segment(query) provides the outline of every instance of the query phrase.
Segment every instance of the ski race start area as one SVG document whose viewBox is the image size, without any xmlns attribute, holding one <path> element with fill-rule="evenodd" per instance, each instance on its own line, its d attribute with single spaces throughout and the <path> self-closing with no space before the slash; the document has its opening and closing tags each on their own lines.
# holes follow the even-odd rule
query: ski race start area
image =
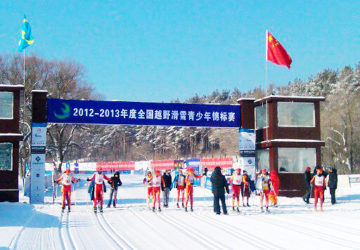
<svg viewBox="0 0 360 250">
<path fill-rule="evenodd" d="M 338 205 L 331 206 L 327 190 L 323 213 L 314 213 L 312 204 L 306 206 L 301 198 L 291 198 L 279 197 L 279 207 L 270 209 L 270 213 L 266 214 L 261 213 L 259 207 L 259 200 L 257 196 L 250 196 L 250 207 L 240 207 L 240 213 L 231 211 L 230 195 L 227 200 L 229 215 L 214 215 L 212 205 L 212 195 L 210 190 L 195 186 L 194 195 L 194 212 L 186 212 L 181 208 L 176 208 L 176 190 L 171 190 L 169 207 L 155 213 L 147 209 L 146 202 L 146 187 L 142 182 L 144 175 L 124 175 L 120 177 L 123 183 L 118 192 L 118 203 L 116 208 L 105 208 L 103 213 L 93 214 L 86 179 L 90 175 L 74 175 L 82 180 L 74 186 L 72 194 L 72 211 L 61 213 L 61 200 L 60 191 L 54 205 L 52 201 L 52 195 L 50 191 L 45 194 L 45 204 L 30 205 L 28 197 L 20 196 L 20 203 L 0 203 L 0 249 L 185 249 L 311 249 L 310 244 L 321 245 L 323 249 L 359 249 L 360 243 L 360 211 L 360 187 L 344 188 L 338 188 Z M 109 191 L 104 194 L 104 204 L 108 203 Z"/>
</svg>

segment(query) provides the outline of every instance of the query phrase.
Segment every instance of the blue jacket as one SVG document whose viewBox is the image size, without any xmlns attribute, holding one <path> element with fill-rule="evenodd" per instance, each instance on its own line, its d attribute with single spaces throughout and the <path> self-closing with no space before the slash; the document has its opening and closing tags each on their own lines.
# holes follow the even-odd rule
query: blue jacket
<svg viewBox="0 0 360 250">
<path fill-rule="evenodd" d="M 179 174 L 178 173 L 175 177 L 173 182 L 172 183 L 172 188 L 176 188 L 177 187 Z M 181 174 L 184 178 L 185 181 L 185 175 Z M 184 184 L 185 186 L 185 183 Z"/>
</svg>

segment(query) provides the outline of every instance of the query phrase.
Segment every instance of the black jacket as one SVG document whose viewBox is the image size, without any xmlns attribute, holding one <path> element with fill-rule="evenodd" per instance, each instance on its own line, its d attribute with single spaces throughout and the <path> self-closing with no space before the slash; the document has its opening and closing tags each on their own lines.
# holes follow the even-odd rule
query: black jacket
<svg viewBox="0 0 360 250">
<path fill-rule="evenodd" d="M 165 187 L 170 188 L 171 190 L 172 176 L 169 174 L 168 176 L 165 172 L 163 175 L 163 178 Z"/>
<path fill-rule="evenodd" d="M 332 168 L 332 172 L 329 172 L 329 176 L 328 183 L 329 188 L 334 189 L 338 188 L 337 187 L 338 178 L 337 171 L 335 168 Z"/>
<path fill-rule="evenodd" d="M 111 188 L 113 188 L 117 190 L 120 185 L 121 187 L 122 183 L 120 179 L 120 175 L 119 172 L 115 172 L 114 176 L 111 177 L 111 181 L 108 181 L 108 182 L 111 186 Z M 119 177 L 115 177 L 116 173 L 118 176 Z"/>
<path fill-rule="evenodd" d="M 305 183 L 308 188 L 310 186 L 310 182 L 313 176 L 310 171 L 305 171 L 304 176 Z"/>
<path fill-rule="evenodd" d="M 228 194 L 229 192 L 228 184 L 225 177 L 221 172 L 221 169 L 218 167 L 216 167 L 214 172 L 211 177 L 212 189 L 214 196 L 221 196 L 225 194 L 225 189 Z"/>
</svg>

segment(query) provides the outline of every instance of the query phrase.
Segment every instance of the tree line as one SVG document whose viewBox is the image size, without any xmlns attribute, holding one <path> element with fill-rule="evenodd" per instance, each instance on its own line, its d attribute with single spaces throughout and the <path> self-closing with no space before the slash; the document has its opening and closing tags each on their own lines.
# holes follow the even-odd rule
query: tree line
<svg viewBox="0 0 360 250">
<path fill-rule="evenodd" d="M 144 126 L 131 126 L 115 125 L 107 126 L 48 124 L 47 151 L 47 161 L 52 161 L 59 169 L 64 162 L 71 160 L 86 161 L 97 161 L 171 159 L 177 159 L 193 157 L 223 157 L 237 155 L 238 133 L 237 129 L 197 128 L 179 127 Z M 359 138 L 360 130 L 360 63 L 352 67 L 347 65 L 340 70 L 326 69 L 305 80 L 296 79 L 285 86 L 277 86 L 271 83 L 266 91 L 268 95 L 274 91 L 282 95 L 313 96 L 326 96 L 326 101 L 321 104 L 321 125 L 322 139 L 327 143 L 322 152 L 322 159 L 324 163 L 338 168 L 341 173 L 360 173 L 360 142 Z M 25 123 L 21 127 L 25 136 L 21 148 L 21 168 L 29 161 L 30 141 L 29 123 L 31 118 L 31 91 L 35 89 L 48 89 L 49 97 L 71 99 L 88 99 L 97 100 L 102 99 L 101 94 L 96 92 L 87 79 L 86 72 L 83 66 L 73 61 L 59 60 L 47 60 L 31 54 L 26 60 L 25 97 L 24 104 Z M 235 104 L 240 97 L 249 97 L 260 98 L 266 96 L 266 92 L 258 86 L 250 91 L 243 92 L 236 88 L 232 90 L 216 90 L 208 95 L 195 95 L 183 102 L 196 104 L 209 103 Z M 23 84 L 23 64 L 22 57 L 17 55 L 0 55 L 0 84 Z"/>
</svg>

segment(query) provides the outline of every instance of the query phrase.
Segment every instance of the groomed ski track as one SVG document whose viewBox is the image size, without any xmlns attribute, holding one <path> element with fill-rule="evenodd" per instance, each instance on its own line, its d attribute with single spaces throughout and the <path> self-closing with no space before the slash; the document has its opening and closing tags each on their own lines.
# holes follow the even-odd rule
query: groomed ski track
<svg viewBox="0 0 360 250">
<path fill-rule="evenodd" d="M 314 213 L 311 205 L 306 206 L 300 198 L 288 198 L 280 197 L 280 207 L 272 208 L 269 214 L 261 213 L 258 207 L 258 198 L 254 202 L 255 206 L 241 208 L 241 213 L 232 212 L 230 204 L 230 197 L 227 201 L 229 216 L 218 216 L 213 213 L 211 191 L 199 188 L 195 188 L 194 212 L 186 212 L 181 208 L 177 208 L 174 201 L 175 191 L 171 192 L 170 208 L 162 208 L 161 212 L 153 212 L 147 208 L 145 198 L 145 189 L 141 182 L 142 176 L 138 175 L 128 176 L 122 175 L 123 186 L 119 188 L 118 199 L 119 203 L 117 208 L 106 208 L 109 193 L 105 193 L 104 213 L 94 214 L 87 190 L 87 185 L 85 181 L 76 186 L 76 191 L 72 194 L 73 204 L 71 212 L 60 213 L 60 197 L 55 204 L 50 203 L 52 197 L 47 197 L 47 202 L 43 205 L 35 205 L 23 204 L 28 200 L 23 198 L 22 203 L 0 203 L 0 249 L 145 249 L 301 249 L 308 248 L 312 246 L 320 246 L 327 249 L 357 249 L 360 245 L 360 226 L 357 222 L 360 218 L 360 197 L 356 194 L 360 189 L 348 189 L 339 191 L 339 205 L 331 206 L 327 197 L 323 213 Z M 85 179 L 84 175 L 79 177 Z"/>
</svg>

